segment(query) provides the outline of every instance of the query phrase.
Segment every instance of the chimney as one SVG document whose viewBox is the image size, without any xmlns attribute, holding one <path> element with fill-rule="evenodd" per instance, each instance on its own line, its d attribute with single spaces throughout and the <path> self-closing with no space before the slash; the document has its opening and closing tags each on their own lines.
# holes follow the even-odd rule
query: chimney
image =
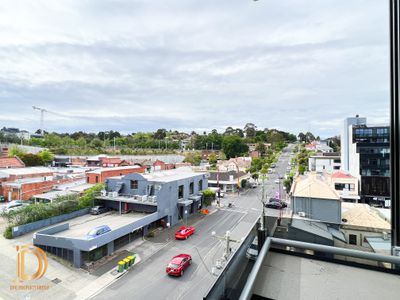
<svg viewBox="0 0 400 300">
<path fill-rule="evenodd" d="M 8 148 L 7 147 L 3 147 L 1 150 L 1 157 L 8 157 Z"/>
</svg>

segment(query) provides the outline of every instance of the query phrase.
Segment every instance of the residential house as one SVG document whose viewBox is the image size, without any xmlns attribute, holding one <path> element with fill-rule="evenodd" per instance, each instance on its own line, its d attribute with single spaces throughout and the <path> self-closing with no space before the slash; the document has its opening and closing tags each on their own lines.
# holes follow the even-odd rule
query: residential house
<svg viewBox="0 0 400 300">
<path fill-rule="evenodd" d="M 251 166 L 251 161 L 252 161 L 251 157 L 240 157 L 236 158 L 232 158 L 227 161 L 218 161 L 217 165 L 217 169 L 222 172 L 235 171 L 239 171 L 246 172 Z"/>
<path fill-rule="evenodd" d="M 311 156 L 309 159 L 309 169 L 310 171 L 321 172 L 325 172 L 332 173 L 340 169 L 341 164 L 340 163 L 341 160 L 340 155 L 333 153 L 330 152 L 326 153 L 319 153 L 316 155 Z"/>
<path fill-rule="evenodd" d="M 327 223 L 337 224 L 341 224 L 341 203 L 342 201 L 339 194 L 322 175 L 312 172 L 306 175 L 298 176 L 295 178 L 290 191 L 291 201 L 291 206 L 294 213 L 307 218 Z"/>
<path fill-rule="evenodd" d="M 23 168 L 25 167 L 25 163 L 20 159 L 16 156 L 12 157 L 0 157 L 0 169 L 9 168 Z"/>
</svg>

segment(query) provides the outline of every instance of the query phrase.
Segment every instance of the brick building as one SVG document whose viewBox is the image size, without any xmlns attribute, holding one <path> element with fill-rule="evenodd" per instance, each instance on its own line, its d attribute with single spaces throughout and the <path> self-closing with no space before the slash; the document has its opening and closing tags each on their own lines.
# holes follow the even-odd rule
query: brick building
<svg viewBox="0 0 400 300">
<path fill-rule="evenodd" d="M 86 174 L 87 183 L 93 184 L 100 183 L 104 183 L 107 178 L 117 176 L 121 176 L 126 175 L 132 173 L 144 173 L 146 169 L 145 167 L 135 166 L 122 166 L 124 167 L 106 168 L 100 168 L 96 170 L 88 172 Z"/>
<path fill-rule="evenodd" d="M 175 168 L 174 164 L 169 164 L 164 162 L 160 160 L 156 160 L 153 164 L 153 170 L 155 171 L 159 171 L 170 170 Z"/>
</svg>

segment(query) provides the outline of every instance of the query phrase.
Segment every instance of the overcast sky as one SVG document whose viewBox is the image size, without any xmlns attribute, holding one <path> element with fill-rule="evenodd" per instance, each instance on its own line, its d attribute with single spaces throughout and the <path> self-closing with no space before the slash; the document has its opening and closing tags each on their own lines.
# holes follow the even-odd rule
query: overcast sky
<svg viewBox="0 0 400 300">
<path fill-rule="evenodd" d="M 32 104 L 62 115 L 47 113 L 45 117 L 45 130 L 58 132 L 116 130 L 126 133 L 166 128 L 186 131 L 223 130 L 228 126 L 242 127 L 248 122 L 254 122 L 260 128 L 278 128 L 296 133 L 308 130 L 325 137 L 341 133 L 342 119 L 357 114 L 367 117 L 370 123 L 389 122 L 389 52 L 388 1 L 366 0 L 261 0 L 256 2 L 249 0 L 117 0 L 111 1 L 101 0 L 36 1 L 4 0 L 0 4 L 0 125 L 36 131 L 39 126 L 39 112 L 32 109 Z"/>
</svg>

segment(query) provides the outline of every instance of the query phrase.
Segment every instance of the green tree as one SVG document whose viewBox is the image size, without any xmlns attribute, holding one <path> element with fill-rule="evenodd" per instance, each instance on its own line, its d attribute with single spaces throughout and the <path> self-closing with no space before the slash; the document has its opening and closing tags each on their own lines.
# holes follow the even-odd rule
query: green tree
<svg viewBox="0 0 400 300">
<path fill-rule="evenodd" d="M 262 142 L 258 142 L 260 143 L 257 143 L 255 150 L 257 151 L 262 155 L 260 156 L 264 156 L 266 153 L 266 148 L 264 143 Z"/>
<path fill-rule="evenodd" d="M 8 156 L 11 157 L 18 156 L 20 158 L 26 154 L 26 152 L 17 146 L 14 146 L 10 148 L 8 152 Z"/>
<path fill-rule="evenodd" d="M 42 158 L 38 155 L 33 154 L 29 153 L 28 153 L 26 154 L 25 154 L 21 157 L 20 157 L 23 162 L 24 162 L 27 167 L 34 166 L 43 166 L 44 164 L 44 162 Z"/>
<path fill-rule="evenodd" d="M 228 159 L 235 157 L 244 155 L 248 151 L 248 147 L 240 137 L 235 135 L 231 135 L 233 136 L 224 136 L 222 144 L 222 149 Z"/>
<path fill-rule="evenodd" d="M 42 159 L 45 164 L 47 164 L 51 163 L 54 159 L 54 154 L 48 150 L 42 150 L 42 151 L 38 153 L 38 156 Z"/>
</svg>

